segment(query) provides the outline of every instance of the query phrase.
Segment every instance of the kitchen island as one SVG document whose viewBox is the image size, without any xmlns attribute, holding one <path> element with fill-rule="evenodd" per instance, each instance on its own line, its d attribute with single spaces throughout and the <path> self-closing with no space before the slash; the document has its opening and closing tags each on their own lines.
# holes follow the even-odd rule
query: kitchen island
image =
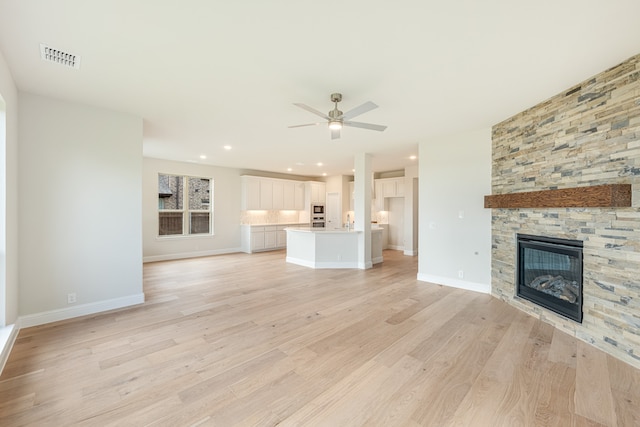
<svg viewBox="0 0 640 427">
<path fill-rule="evenodd" d="M 358 252 L 359 238 L 363 231 L 342 229 L 319 229 L 307 227 L 289 227 L 285 229 L 287 233 L 287 252 L 286 261 L 290 263 L 317 269 L 326 268 L 365 268 L 358 262 Z M 382 229 L 374 228 L 371 232 L 371 263 L 376 264 L 383 261 L 382 252 Z"/>
</svg>

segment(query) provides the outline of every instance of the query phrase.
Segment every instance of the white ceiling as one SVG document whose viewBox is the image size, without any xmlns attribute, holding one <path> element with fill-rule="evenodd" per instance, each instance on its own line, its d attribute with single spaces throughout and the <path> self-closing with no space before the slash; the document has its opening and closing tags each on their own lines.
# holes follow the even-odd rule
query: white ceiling
<svg viewBox="0 0 640 427">
<path fill-rule="evenodd" d="M 438 143 L 438 136 L 489 127 L 640 52 L 640 0 L 460 0 L 456 1 L 370 0 L 240 0 L 236 1 L 194 0 L 0 0 L 0 46 L 19 90 L 138 115 L 144 119 L 144 156 L 285 173 L 290 166 L 297 175 L 350 174 L 355 153 L 372 153 L 374 172 L 398 170 L 411 163 L 419 142 Z M 292 105 L 297 101 L 327 113 L 332 107 L 328 96 L 333 92 L 343 93 L 342 112 L 370 100 L 380 107 L 358 117 L 357 121 L 388 125 L 384 132 L 345 127 L 340 140 L 332 141 L 325 125 L 291 129 L 287 126 L 315 122 L 317 117 Z M 79 71 L 40 60 L 40 42 L 82 56 Z"/>
</svg>

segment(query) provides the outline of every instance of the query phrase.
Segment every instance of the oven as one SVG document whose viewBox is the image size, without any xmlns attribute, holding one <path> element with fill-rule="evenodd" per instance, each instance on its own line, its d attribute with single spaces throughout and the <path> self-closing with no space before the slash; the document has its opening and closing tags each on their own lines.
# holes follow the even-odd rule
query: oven
<svg viewBox="0 0 640 427">
<path fill-rule="evenodd" d="M 311 214 L 312 216 L 319 215 L 323 215 L 324 217 L 325 211 L 325 205 L 321 203 L 313 203 L 315 204 L 311 204 Z"/>
<path fill-rule="evenodd" d="M 321 228 L 325 228 L 325 205 L 322 203 L 312 203 L 310 209 L 310 227 L 317 229 Z"/>
</svg>

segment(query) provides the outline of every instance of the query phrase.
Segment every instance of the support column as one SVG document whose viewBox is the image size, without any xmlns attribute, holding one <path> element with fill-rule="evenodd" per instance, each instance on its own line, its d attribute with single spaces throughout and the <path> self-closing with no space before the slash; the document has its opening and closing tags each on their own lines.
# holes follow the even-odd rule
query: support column
<svg viewBox="0 0 640 427">
<path fill-rule="evenodd" d="M 371 249 L 371 214 L 372 184 L 371 155 L 367 153 L 360 153 L 355 155 L 354 168 L 355 166 L 354 184 L 354 208 L 355 224 L 354 229 L 361 232 L 358 237 L 358 268 L 363 269 L 372 268 Z"/>
</svg>

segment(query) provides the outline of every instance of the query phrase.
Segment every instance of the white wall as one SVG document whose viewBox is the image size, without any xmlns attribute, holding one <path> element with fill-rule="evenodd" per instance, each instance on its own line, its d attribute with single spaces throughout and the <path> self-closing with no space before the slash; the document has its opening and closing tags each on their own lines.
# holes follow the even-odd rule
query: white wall
<svg viewBox="0 0 640 427">
<path fill-rule="evenodd" d="M 481 130 L 420 142 L 419 189 L 419 215 L 420 219 L 418 280 L 490 293 L 491 275 L 491 210 L 483 208 L 485 195 L 491 194 L 491 129 Z M 463 271 L 463 278 L 459 278 L 459 271 Z"/>
<path fill-rule="evenodd" d="M 405 167 L 404 178 L 404 254 L 410 256 L 415 256 L 418 252 L 418 191 L 417 193 L 419 172 L 418 165 Z"/>
<path fill-rule="evenodd" d="M 1 52 L 0 53 L 0 95 L 3 100 L 4 108 L 5 121 L 4 137 L 0 137 L 3 142 L 1 147 L 0 160 L 4 163 L 0 168 L 5 173 L 0 173 L 0 262 L 2 266 L 0 278 L 0 331 L 4 326 L 13 324 L 17 321 L 19 312 L 18 303 L 18 153 L 18 93 L 9 69 Z M 0 341 L 0 351 L 3 345 Z"/>
<path fill-rule="evenodd" d="M 20 243 L 19 252 L 20 292 L 19 303 L 21 325 L 27 326 L 134 304 L 144 301 L 142 285 L 142 228 L 141 223 L 142 119 L 130 115 L 61 101 L 20 92 L 19 113 L 19 181 Z M 68 293 L 77 293 L 77 304 L 67 304 Z"/>
<path fill-rule="evenodd" d="M 219 254 L 240 251 L 241 244 L 240 235 L 241 203 L 241 171 L 237 169 L 225 168 L 191 163 L 170 161 L 150 158 L 143 158 L 143 189 L 142 200 L 143 208 L 142 212 L 143 224 L 143 250 L 144 262 Z M 212 178 L 214 183 L 213 198 L 214 220 L 214 236 L 174 237 L 158 237 L 158 173 L 205 177 Z"/>
</svg>

